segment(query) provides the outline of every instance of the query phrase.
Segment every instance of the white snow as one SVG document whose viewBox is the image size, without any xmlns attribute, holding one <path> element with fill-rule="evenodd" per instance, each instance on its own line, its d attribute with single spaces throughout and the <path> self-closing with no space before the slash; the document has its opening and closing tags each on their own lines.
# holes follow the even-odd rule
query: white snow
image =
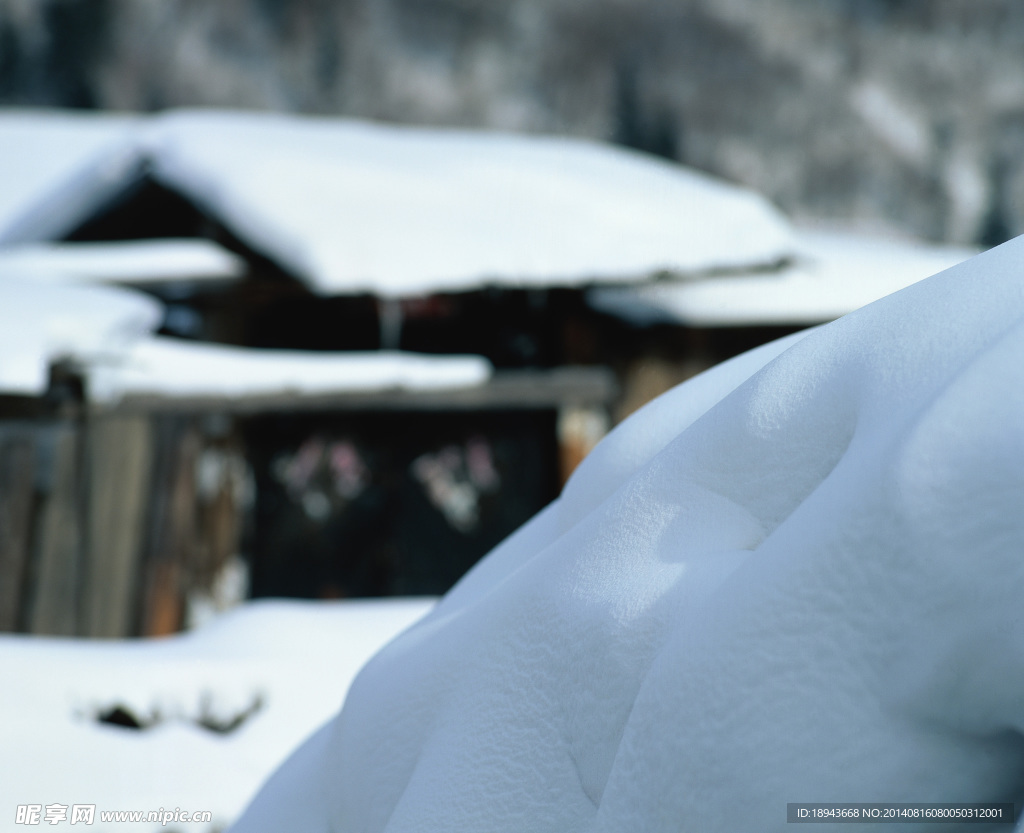
<svg viewBox="0 0 1024 833">
<path fill-rule="evenodd" d="M 12 819 L 17 804 L 95 804 L 98 816 L 91 830 L 108 831 L 130 826 L 100 824 L 99 811 L 179 809 L 213 811 L 214 825 L 132 824 L 132 831 L 181 830 L 210 833 L 235 818 L 283 756 L 336 710 L 357 670 L 375 651 L 431 608 L 431 598 L 330 602 L 260 601 L 247 603 L 194 632 L 158 640 L 92 641 L 0 634 L 0 662 L 4 675 L 0 706 L 5 717 L 0 726 L 0 803 Z M 157 724 L 142 731 L 97 722 L 96 715 L 119 705 L 142 719 L 157 717 Z M 219 734 L 196 724 L 204 716 L 226 722 L 246 711 L 259 697 L 260 707 L 232 733 Z"/>
<path fill-rule="evenodd" d="M 137 154 L 139 117 L 120 114 L 49 110 L 0 110 L 0 244 L 57 237 L 71 230 L 87 213 L 103 203 L 138 175 L 140 160 Z"/>
<path fill-rule="evenodd" d="M 45 393 L 48 386 L 50 364 L 67 358 L 78 363 L 103 362 L 114 359 L 159 326 L 163 307 L 155 300 L 141 293 L 121 288 L 98 286 L 76 286 L 7 274 L 0 266 L 0 393 L 36 396 Z"/>
<path fill-rule="evenodd" d="M 88 369 L 88 391 L 92 400 L 109 403 L 131 395 L 170 397 L 242 397 L 272 394 L 354 393 L 395 389 L 418 390 L 473 387 L 488 382 L 493 370 L 488 360 L 477 356 L 432 356 L 395 351 L 349 352 L 334 353 L 244 348 L 155 337 L 140 341 L 113 361 L 93 363 Z"/>
<path fill-rule="evenodd" d="M 24 244 L 0 248 L 0 273 L 15 273 L 27 277 L 96 283 L 124 283 L 138 285 L 169 282 L 184 282 L 227 281 L 241 278 L 245 272 L 245 263 L 241 258 L 211 241 L 199 239 L 162 239 L 108 242 Z"/>
<path fill-rule="evenodd" d="M 332 353 L 290 350 L 262 350 L 152 336 L 164 316 L 161 303 L 136 290 L 85 283 L 96 280 L 192 280 L 220 269 L 221 278 L 239 266 L 233 255 L 201 242 L 180 246 L 172 242 L 105 245 L 70 244 L 54 247 L 22 246 L 0 251 L 0 393 L 39 396 L 47 391 L 51 364 L 67 359 L 85 376 L 89 400 L 110 405 L 127 396 L 172 397 L 243 397 L 265 395 L 300 395 L 463 388 L 487 383 L 493 370 L 488 360 L 477 356 L 436 356 L 390 351 Z"/>
<path fill-rule="evenodd" d="M 636 287 L 594 288 L 586 294 L 590 306 L 642 326 L 664 323 L 703 327 L 774 325 L 807 325 L 827 322 L 967 259 L 978 252 L 967 248 L 927 244 L 922 242 L 848 231 L 801 230 L 797 236 L 795 261 L 779 270 L 715 276 L 693 281 L 664 281 Z"/>
<path fill-rule="evenodd" d="M 1020 615 L 1024 543 L 1024 239 L 1018 239 L 833 322 L 748 353 L 668 392 L 615 430 L 578 468 L 559 499 L 491 553 L 419 623 L 372 659 L 354 682 L 341 713 L 282 765 L 232 833 L 547 831 L 787 831 L 786 804 L 793 801 L 1011 801 L 1024 799 L 1024 618 Z"/>
<path fill-rule="evenodd" d="M 0 213 L 0 242 L 52 239 L 86 218 L 114 193 L 136 181 L 144 169 L 192 200 L 252 246 L 324 294 L 372 292 L 391 297 L 473 289 L 488 285 L 541 286 L 637 281 L 664 270 L 688 273 L 745 268 L 779 260 L 792 250 L 790 231 L 784 218 L 760 196 L 683 167 L 605 145 L 573 139 L 393 126 L 338 119 L 221 111 L 182 111 L 136 121 L 124 141 L 109 141 L 69 158 L 65 145 L 95 123 L 40 113 L 35 116 L 44 137 L 60 127 L 58 147 L 35 143 L 30 116 L 0 120 L 0 147 L 9 146 L 48 177 L 25 177 L 18 199 Z M 109 132 L 124 125 L 116 118 Z"/>
<path fill-rule="evenodd" d="M 577 140 L 452 131 L 262 114 L 183 113 L 167 116 L 152 135 L 156 175 L 224 219 L 240 235 L 288 267 L 323 294 L 365 291 L 391 296 L 474 288 L 483 283 L 522 285 L 580 284 L 592 281 L 641 279 L 658 270 L 697 272 L 713 268 L 735 268 L 779 259 L 790 248 L 789 232 L 782 217 L 757 195 L 686 169 L 621 150 Z"/>
</svg>

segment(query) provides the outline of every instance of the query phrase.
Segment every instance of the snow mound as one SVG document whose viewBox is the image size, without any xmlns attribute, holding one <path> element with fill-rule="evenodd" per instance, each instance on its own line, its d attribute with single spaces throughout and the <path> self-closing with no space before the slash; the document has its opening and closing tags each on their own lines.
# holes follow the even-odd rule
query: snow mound
<svg viewBox="0 0 1024 833">
<path fill-rule="evenodd" d="M 329 601 L 255 600 L 217 617 L 196 631 L 160 639 L 88 640 L 0 634 L 0 664 L 6 677 L 0 695 L 0 709 L 8 718 L 0 723 L 0 747 L 9 752 L 0 758 L 0 797 L 9 807 L 25 802 L 96 804 L 99 811 L 164 807 L 212 811 L 215 824 L 163 827 L 159 822 L 129 826 L 137 833 L 174 830 L 213 833 L 238 815 L 285 754 L 332 714 L 357 671 L 381 646 L 431 608 L 433 598 Z M 141 729 L 126 728 L 126 721 L 110 719 L 115 711 L 139 719 Z M 100 825 L 96 829 L 108 833 L 122 827 Z"/>
<path fill-rule="evenodd" d="M 357 677 L 342 711 L 281 768 L 233 830 L 237 833 L 292 830 L 372 833 L 490 831 L 785 831 L 787 801 L 1020 801 L 1024 796 L 1024 558 L 1024 239 L 999 247 L 825 326 L 756 350 L 670 391 L 614 431 L 579 468 L 559 499 L 486 557 L 423 621 L 381 651 Z"/>
</svg>

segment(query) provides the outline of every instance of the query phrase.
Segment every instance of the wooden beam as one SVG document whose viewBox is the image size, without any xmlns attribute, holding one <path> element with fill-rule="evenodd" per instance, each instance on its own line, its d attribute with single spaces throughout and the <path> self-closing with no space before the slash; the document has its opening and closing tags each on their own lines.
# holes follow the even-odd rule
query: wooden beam
<svg viewBox="0 0 1024 833">
<path fill-rule="evenodd" d="M 166 635 L 181 629 L 190 571 L 196 559 L 197 537 L 196 529 L 197 515 L 196 461 L 201 448 L 201 437 L 194 418 L 175 415 L 153 415 L 150 419 L 153 438 L 153 462 L 152 491 L 148 499 L 149 525 L 142 552 L 138 633 L 144 636 Z"/>
<path fill-rule="evenodd" d="M 86 551 L 81 634 L 93 637 L 125 637 L 133 634 L 137 603 L 139 555 L 150 488 L 150 472 L 152 455 L 149 418 L 142 416 L 112 415 L 90 418 L 86 426 L 87 486 Z"/>
<path fill-rule="evenodd" d="M 32 434 L 29 430 L 5 427 L 0 433 L 0 631 L 11 632 L 19 629 L 23 602 L 23 590 L 28 562 L 31 532 L 35 474 L 35 459 Z"/>
<path fill-rule="evenodd" d="M 565 367 L 546 370 L 517 370 L 499 371 L 485 384 L 466 388 L 421 390 L 395 389 L 368 392 L 348 391 L 312 394 L 286 391 L 241 397 L 219 396 L 193 396 L 171 397 L 152 395 L 132 395 L 109 407 L 109 411 L 118 414 L 163 412 L 192 413 L 216 412 L 241 415 L 286 411 L 372 411 L 376 410 L 443 411 L 560 409 L 569 406 L 608 406 L 618 392 L 614 374 L 606 367 Z"/>
<path fill-rule="evenodd" d="M 46 470 L 41 478 L 40 506 L 36 526 L 34 553 L 34 574 L 28 595 L 28 631 L 35 634 L 77 636 L 81 585 L 82 497 L 80 475 L 80 426 L 74 422 L 40 427 L 38 442 L 47 446 Z"/>
</svg>

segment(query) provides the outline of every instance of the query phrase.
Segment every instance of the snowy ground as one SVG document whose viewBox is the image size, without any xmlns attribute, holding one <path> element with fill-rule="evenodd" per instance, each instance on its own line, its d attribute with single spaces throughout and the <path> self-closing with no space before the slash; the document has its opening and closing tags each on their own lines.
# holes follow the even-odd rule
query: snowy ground
<svg viewBox="0 0 1024 833">
<path fill-rule="evenodd" d="M 334 602 L 262 601 L 247 603 L 193 632 L 160 640 L 93 641 L 0 635 L 0 664 L 5 682 L 0 689 L 0 815 L 2 831 L 33 829 L 14 825 L 17 805 L 96 805 L 96 812 L 122 810 L 211 810 L 214 824 L 102 823 L 98 814 L 90 830 L 132 833 L 155 830 L 205 833 L 222 828 L 238 815 L 263 781 L 290 751 L 337 710 L 353 677 L 374 651 L 433 607 L 431 598 Z M 102 715 L 123 721 L 126 713 L 145 727 L 134 729 L 97 720 Z"/>
</svg>

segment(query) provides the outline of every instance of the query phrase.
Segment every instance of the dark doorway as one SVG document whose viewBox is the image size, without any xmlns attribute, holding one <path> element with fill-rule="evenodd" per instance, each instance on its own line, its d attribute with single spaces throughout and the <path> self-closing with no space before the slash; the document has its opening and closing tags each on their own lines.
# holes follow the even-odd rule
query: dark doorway
<svg viewBox="0 0 1024 833">
<path fill-rule="evenodd" d="M 250 420 L 244 430 L 257 486 L 251 555 L 252 595 L 315 598 L 443 594 L 481 557 L 548 503 L 558 494 L 555 411 L 438 413 L 398 412 L 261 417 Z"/>
</svg>

